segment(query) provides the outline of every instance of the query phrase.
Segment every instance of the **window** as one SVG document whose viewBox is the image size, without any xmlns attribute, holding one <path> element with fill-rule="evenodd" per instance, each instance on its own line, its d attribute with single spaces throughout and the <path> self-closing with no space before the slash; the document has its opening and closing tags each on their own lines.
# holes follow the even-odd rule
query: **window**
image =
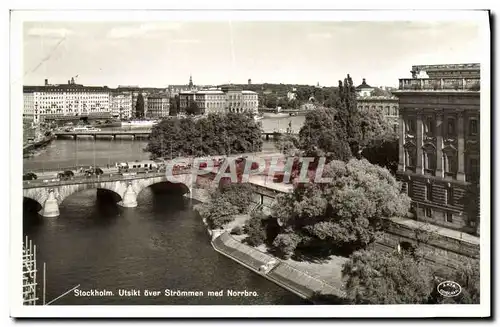
<svg viewBox="0 0 500 327">
<path fill-rule="evenodd" d="M 408 192 L 408 196 L 411 197 L 413 197 L 413 184 L 410 180 L 407 185 Z"/>
<path fill-rule="evenodd" d="M 428 184 L 426 187 L 426 200 L 431 201 L 432 201 L 432 184 Z"/>
<path fill-rule="evenodd" d="M 453 221 L 453 214 L 451 212 L 447 212 L 446 215 L 446 222 L 452 223 Z"/>
<path fill-rule="evenodd" d="M 454 154 L 449 153 L 443 155 L 444 167 L 444 171 L 449 175 L 453 175 L 456 173 L 457 169 L 456 163 L 456 159 Z"/>
<path fill-rule="evenodd" d="M 478 134 L 478 120 L 476 119 L 471 119 L 469 122 L 469 134 L 470 136 L 474 136 Z"/>
<path fill-rule="evenodd" d="M 407 122 L 406 123 L 406 132 L 410 134 L 414 134 L 416 130 L 416 123 L 414 118 L 408 118 Z"/>
<path fill-rule="evenodd" d="M 424 127 L 424 131 L 427 136 L 433 136 L 435 135 L 434 122 L 433 118 L 431 117 L 426 117 Z"/>
<path fill-rule="evenodd" d="M 453 196 L 454 196 L 453 192 L 454 193 L 452 188 L 450 187 L 448 188 L 447 189 L 447 204 L 449 205 L 453 205 L 454 201 Z"/>
<path fill-rule="evenodd" d="M 428 151 L 424 151 L 423 155 L 424 167 L 425 170 L 428 170 L 428 172 L 433 172 L 436 168 L 436 156 L 434 152 L 430 150 L 426 150 Z"/>
<path fill-rule="evenodd" d="M 469 159 L 469 163 L 468 172 L 467 181 L 473 182 L 477 182 L 479 179 L 480 174 L 479 173 L 479 160 L 476 158 L 471 158 Z"/>
<path fill-rule="evenodd" d="M 425 210 L 425 216 L 428 217 L 432 217 L 432 209 L 428 207 L 426 207 Z"/>
<path fill-rule="evenodd" d="M 456 132 L 455 129 L 455 119 L 451 118 L 448 118 L 447 123 L 447 135 L 450 136 L 455 136 Z"/>
</svg>

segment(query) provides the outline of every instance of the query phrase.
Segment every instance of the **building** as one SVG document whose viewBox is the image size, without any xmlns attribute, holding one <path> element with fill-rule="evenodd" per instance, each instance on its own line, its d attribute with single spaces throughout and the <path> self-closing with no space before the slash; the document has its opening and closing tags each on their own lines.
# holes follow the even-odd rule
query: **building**
<svg viewBox="0 0 500 327">
<path fill-rule="evenodd" d="M 412 208 L 416 219 L 468 233 L 478 233 L 478 217 L 472 216 L 470 206 L 477 208 L 479 197 L 473 193 L 468 193 L 469 186 L 476 184 L 479 180 L 480 116 L 480 64 L 455 64 L 451 65 L 412 66 L 412 78 L 399 79 L 399 89 L 393 92 L 399 99 L 399 154 L 398 177 L 403 183 L 403 188 L 412 199 Z M 418 78 L 422 72 L 426 73 L 429 78 Z"/>
<path fill-rule="evenodd" d="M 224 86 L 220 88 L 214 88 L 197 91 L 187 91 L 179 93 L 180 101 L 180 111 L 184 113 L 191 103 L 195 102 L 203 114 L 213 113 L 230 112 L 242 113 L 245 112 L 251 112 L 256 114 L 258 111 L 258 94 L 255 92 L 246 90 L 242 90 L 231 86 Z"/>
<path fill-rule="evenodd" d="M 32 124 L 35 123 L 35 119 L 34 100 L 34 93 L 36 92 L 28 92 L 24 91 L 23 94 L 24 105 L 23 116 L 23 122 Z"/>
<path fill-rule="evenodd" d="M 378 110 L 382 112 L 384 116 L 393 127 L 396 132 L 399 122 L 399 101 L 397 97 L 393 96 L 374 96 L 372 92 L 376 89 L 366 83 L 366 79 L 364 77 L 362 84 L 356 87 L 357 99 L 357 105 L 358 109 L 365 109 Z"/>
<path fill-rule="evenodd" d="M 48 119 L 57 119 L 67 117 L 102 118 L 111 118 L 110 95 L 110 89 L 106 87 L 88 86 L 84 86 L 80 84 L 75 84 L 73 78 L 68 84 L 50 85 L 45 79 L 45 85 L 39 86 L 23 86 L 24 103 L 23 116 L 27 119 L 32 118 L 35 124 Z"/>
<path fill-rule="evenodd" d="M 161 118 L 169 116 L 170 112 L 169 110 L 170 106 L 170 100 L 167 94 L 151 94 L 147 96 L 147 113 L 146 117 L 149 118 L 155 118 L 153 119 Z"/>
<path fill-rule="evenodd" d="M 367 84 L 365 78 L 363 78 L 362 82 L 363 83 L 356 87 L 356 90 L 358 97 L 363 97 L 370 96 L 374 90 L 374 88 Z"/>
<path fill-rule="evenodd" d="M 357 105 L 358 109 L 363 109 L 378 110 L 382 112 L 384 116 L 389 122 L 393 127 L 397 133 L 397 129 L 399 121 L 399 102 L 398 98 L 394 96 L 390 97 L 386 96 L 365 96 L 359 97 L 358 95 L 357 101 Z"/>
<path fill-rule="evenodd" d="M 124 119 L 122 120 L 133 118 L 134 114 L 133 95 L 131 91 L 115 91 L 110 94 L 111 108 L 111 113 L 113 118 Z"/>
</svg>

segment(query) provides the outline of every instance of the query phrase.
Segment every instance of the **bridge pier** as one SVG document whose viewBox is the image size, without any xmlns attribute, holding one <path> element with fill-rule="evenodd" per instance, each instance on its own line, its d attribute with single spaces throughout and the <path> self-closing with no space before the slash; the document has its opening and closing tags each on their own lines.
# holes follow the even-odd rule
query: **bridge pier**
<svg viewBox="0 0 500 327">
<path fill-rule="evenodd" d="M 58 217 L 59 215 L 59 207 L 56 199 L 53 190 L 49 190 L 49 195 L 47 199 L 43 205 L 43 210 L 42 208 L 41 215 L 44 217 Z"/>
<path fill-rule="evenodd" d="M 129 208 L 136 207 L 137 207 L 137 195 L 133 188 L 131 184 L 128 184 L 127 188 L 123 196 L 123 197 L 122 201 L 118 203 L 120 206 Z"/>
<path fill-rule="evenodd" d="M 76 142 L 77 139 L 77 134 L 73 134 L 75 135 L 73 137 Z"/>
</svg>

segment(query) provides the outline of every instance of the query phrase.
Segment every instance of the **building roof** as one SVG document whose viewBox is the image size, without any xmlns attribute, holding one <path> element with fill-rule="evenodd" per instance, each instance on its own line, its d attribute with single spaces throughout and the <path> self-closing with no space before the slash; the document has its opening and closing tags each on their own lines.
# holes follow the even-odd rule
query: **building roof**
<svg viewBox="0 0 500 327">
<path fill-rule="evenodd" d="M 245 94 L 258 94 L 256 92 L 248 90 L 242 90 L 242 93 Z"/>
<path fill-rule="evenodd" d="M 361 84 L 355 88 L 358 89 L 370 89 L 374 87 L 372 87 L 366 83 L 366 79 L 364 78 L 363 77 L 362 84 Z"/>
</svg>

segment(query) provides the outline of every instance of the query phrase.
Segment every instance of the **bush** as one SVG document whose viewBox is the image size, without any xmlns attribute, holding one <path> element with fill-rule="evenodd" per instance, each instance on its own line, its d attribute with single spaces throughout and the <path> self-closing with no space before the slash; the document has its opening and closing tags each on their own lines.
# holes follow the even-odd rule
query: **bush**
<svg viewBox="0 0 500 327">
<path fill-rule="evenodd" d="M 273 246 L 277 248 L 282 254 L 285 259 L 289 259 L 293 254 L 298 244 L 300 243 L 301 239 L 298 235 L 291 233 L 290 234 L 286 233 L 284 234 L 278 234 L 273 243 Z"/>
<path fill-rule="evenodd" d="M 264 216 L 263 214 L 252 214 L 251 218 L 247 222 L 244 228 L 245 232 L 248 236 L 245 240 L 246 243 L 252 246 L 258 246 L 262 244 L 266 241 L 266 230 L 263 222 Z"/>
<path fill-rule="evenodd" d="M 242 235 L 244 231 L 243 230 L 240 226 L 236 226 L 231 230 L 231 234 L 236 235 Z"/>
</svg>

